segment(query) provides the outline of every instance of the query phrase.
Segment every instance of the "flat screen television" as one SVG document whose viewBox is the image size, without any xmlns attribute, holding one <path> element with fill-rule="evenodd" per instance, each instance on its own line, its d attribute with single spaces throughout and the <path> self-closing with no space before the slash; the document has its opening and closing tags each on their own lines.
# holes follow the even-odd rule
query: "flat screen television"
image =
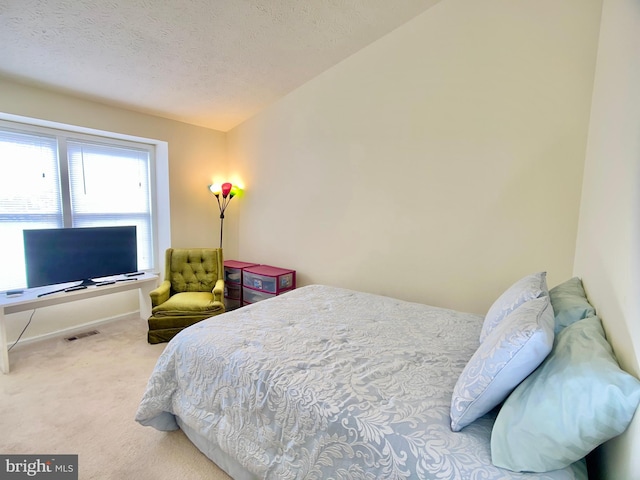
<svg viewBox="0 0 640 480">
<path fill-rule="evenodd" d="M 29 288 L 77 281 L 81 281 L 80 285 L 91 285 L 96 283 L 93 279 L 137 271 L 137 238 L 135 226 L 117 226 L 111 227 L 36 229 L 23 231 L 27 284 Z"/>
</svg>

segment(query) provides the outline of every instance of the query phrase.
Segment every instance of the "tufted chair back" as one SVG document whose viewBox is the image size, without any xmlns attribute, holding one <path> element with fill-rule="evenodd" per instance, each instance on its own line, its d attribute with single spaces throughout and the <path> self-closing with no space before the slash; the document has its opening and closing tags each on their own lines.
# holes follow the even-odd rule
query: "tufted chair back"
<svg viewBox="0 0 640 480">
<path fill-rule="evenodd" d="M 171 294 L 186 292 L 212 292 L 217 280 L 224 277 L 223 267 L 222 250 L 218 248 L 198 248 L 180 249 L 168 248 L 166 252 L 165 279 L 171 283 Z"/>
</svg>

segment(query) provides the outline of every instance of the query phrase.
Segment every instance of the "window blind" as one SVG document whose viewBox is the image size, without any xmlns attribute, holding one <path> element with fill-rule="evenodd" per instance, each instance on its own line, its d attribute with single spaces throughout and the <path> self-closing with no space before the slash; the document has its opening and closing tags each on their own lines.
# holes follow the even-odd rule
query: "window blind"
<svg viewBox="0 0 640 480">
<path fill-rule="evenodd" d="M 70 196 L 73 227 L 116 226 L 133 225 L 137 226 L 138 256 L 138 269 L 151 269 L 152 249 L 150 171 L 150 151 L 71 140 L 66 143 L 69 162 Z"/>
<path fill-rule="evenodd" d="M 58 146 L 56 136 L 37 135 L 8 130 L 0 130 L 0 236 L 2 248 L 0 248 L 0 289 L 26 286 L 26 276 L 24 264 L 23 228 L 58 228 L 63 226 L 63 217 L 58 164 Z"/>
<path fill-rule="evenodd" d="M 43 128 L 7 128 L 8 121 L 0 125 L 0 249 L 0 290 L 26 287 L 23 238 L 23 229 L 136 225 L 137 229 L 138 255 L 138 270 L 153 269 L 154 250 L 153 199 L 151 179 L 154 148 L 148 145 Z"/>
</svg>

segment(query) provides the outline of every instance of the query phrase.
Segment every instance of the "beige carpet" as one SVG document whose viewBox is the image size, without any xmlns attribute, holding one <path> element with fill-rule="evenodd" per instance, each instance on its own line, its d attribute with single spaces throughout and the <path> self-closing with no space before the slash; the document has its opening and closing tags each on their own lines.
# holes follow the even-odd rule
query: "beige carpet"
<svg viewBox="0 0 640 480">
<path fill-rule="evenodd" d="M 191 479 L 225 480 L 231 478 L 197 450 L 181 431 L 160 432 L 150 427 L 143 427 L 133 420 L 155 362 L 166 344 L 150 345 L 146 342 L 146 321 L 130 317 L 93 327 L 101 333 L 69 342 L 63 339 L 52 339 L 16 347 L 10 352 L 11 372 L 0 377 L 0 454 L 79 454 L 79 480 L 125 479 L 134 478 L 138 480 Z"/>
</svg>

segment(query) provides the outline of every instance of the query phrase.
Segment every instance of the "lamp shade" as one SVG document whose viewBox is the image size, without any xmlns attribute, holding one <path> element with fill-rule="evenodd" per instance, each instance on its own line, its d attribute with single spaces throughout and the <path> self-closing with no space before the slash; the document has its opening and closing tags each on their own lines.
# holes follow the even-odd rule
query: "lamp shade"
<svg viewBox="0 0 640 480">
<path fill-rule="evenodd" d="M 215 195 L 220 212 L 220 248 L 222 248 L 223 230 L 224 214 L 229 203 L 236 195 L 243 190 L 237 186 L 229 182 L 224 183 L 220 184 L 215 183 L 208 186 L 209 190 Z"/>
</svg>

